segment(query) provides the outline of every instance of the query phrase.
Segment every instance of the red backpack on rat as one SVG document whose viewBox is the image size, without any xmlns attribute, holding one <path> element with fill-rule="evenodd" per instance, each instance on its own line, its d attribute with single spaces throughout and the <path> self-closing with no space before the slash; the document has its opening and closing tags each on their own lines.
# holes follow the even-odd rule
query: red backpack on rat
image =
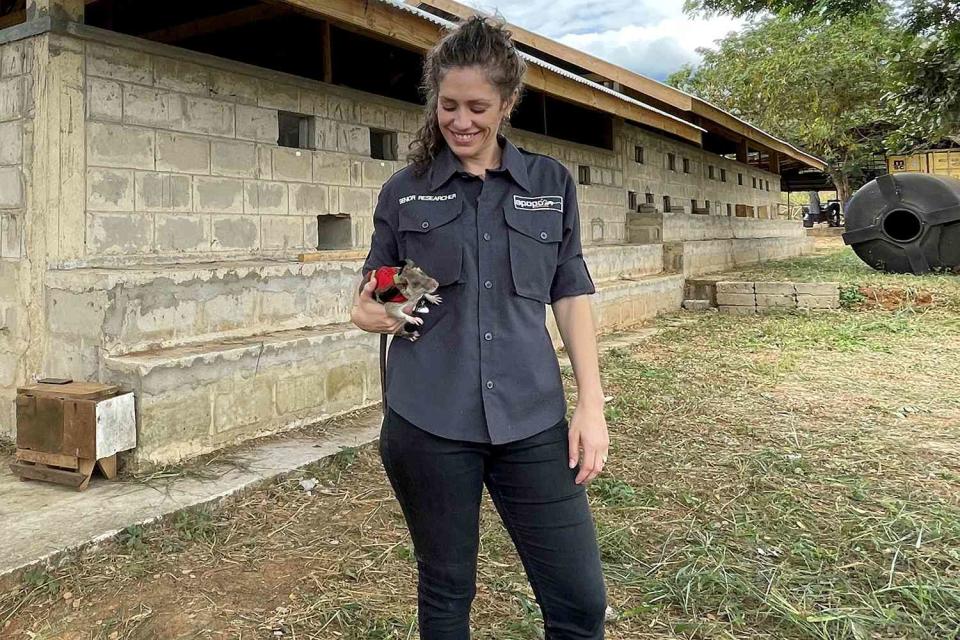
<svg viewBox="0 0 960 640">
<path fill-rule="evenodd" d="M 437 304 L 442 303 L 442 298 L 434 293 L 439 285 L 437 281 L 429 276 L 410 259 L 406 259 L 403 267 L 383 266 L 375 270 L 376 287 L 373 294 L 375 299 L 384 305 L 389 316 L 404 320 L 406 324 L 398 335 L 412 341 L 418 340 L 420 334 L 415 328 L 423 324 L 423 319 L 411 314 L 416 313 L 428 313 L 426 302 Z"/>
</svg>

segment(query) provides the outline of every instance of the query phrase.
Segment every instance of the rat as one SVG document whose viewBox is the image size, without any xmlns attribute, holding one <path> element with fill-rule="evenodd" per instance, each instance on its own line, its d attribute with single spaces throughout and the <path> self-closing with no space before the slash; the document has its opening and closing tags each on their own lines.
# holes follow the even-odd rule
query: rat
<svg viewBox="0 0 960 640">
<path fill-rule="evenodd" d="M 408 257 L 403 267 L 380 267 L 375 272 L 377 286 L 374 291 L 374 298 L 384 305 L 388 316 L 406 321 L 398 335 L 412 341 L 416 341 L 420 335 L 416 328 L 424 323 L 422 318 L 411 315 L 413 313 L 429 313 L 426 303 L 439 304 L 443 301 L 441 296 L 434 294 L 440 284 L 428 275 Z"/>
</svg>

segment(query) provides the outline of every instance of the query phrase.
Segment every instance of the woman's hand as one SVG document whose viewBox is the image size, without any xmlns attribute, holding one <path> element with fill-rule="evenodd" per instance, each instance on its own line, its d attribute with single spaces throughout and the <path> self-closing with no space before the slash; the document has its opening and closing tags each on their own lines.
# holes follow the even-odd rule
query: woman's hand
<svg viewBox="0 0 960 640">
<path fill-rule="evenodd" d="M 584 404 L 578 402 L 571 419 L 568 433 L 569 453 L 569 468 L 575 467 L 582 447 L 583 456 L 580 468 L 574 483 L 590 482 L 600 474 L 604 466 L 608 454 L 609 444 L 609 437 L 602 404 L 596 406 Z"/>
<path fill-rule="evenodd" d="M 375 271 L 371 271 L 369 280 L 365 283 L 363 287 L 354 297 L 354 302 L 351 312 L 351 321 L 359 328 L 369 332 L 394 334 L 402 328 L 405 321 L 391 317 L 387 314 L 385 307 L 373 298 L 373 293 L 376 287 L 376 278 Z"/>
</svg>

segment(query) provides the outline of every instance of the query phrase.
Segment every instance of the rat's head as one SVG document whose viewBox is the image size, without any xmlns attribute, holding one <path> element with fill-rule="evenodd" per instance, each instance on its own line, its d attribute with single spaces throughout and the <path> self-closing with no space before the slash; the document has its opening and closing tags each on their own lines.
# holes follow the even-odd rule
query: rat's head
<svg viewBox="0 0 960 640">
<path fill-rule="evenodd" d="M 408 299 L 424 293 L 434 293 L 439 286 L 439 283 L 428 275 L 410 259 L 406 259 L 405 264 L 395 280 L 398 287 Z"/>
</svg>

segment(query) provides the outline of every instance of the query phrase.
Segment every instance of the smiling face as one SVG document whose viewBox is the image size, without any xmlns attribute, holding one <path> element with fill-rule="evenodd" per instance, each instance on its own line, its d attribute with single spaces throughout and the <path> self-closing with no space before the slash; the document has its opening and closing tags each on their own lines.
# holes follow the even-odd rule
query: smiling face
<svg viewBox="0 0 960 640">
<path fill-rule="evenodd" d="M 504 102 L 496 88 L 488 80 L 480 66 L 452 68 L 446 72 L 439 86 L 437 109 L 438 124 L 444 138 L 451 150 L 466 164 L 486 163 L 494 158 L 498 158 L 496 137 L 502 122 L 512 107 L 514 99 Z"/>
</svg>

